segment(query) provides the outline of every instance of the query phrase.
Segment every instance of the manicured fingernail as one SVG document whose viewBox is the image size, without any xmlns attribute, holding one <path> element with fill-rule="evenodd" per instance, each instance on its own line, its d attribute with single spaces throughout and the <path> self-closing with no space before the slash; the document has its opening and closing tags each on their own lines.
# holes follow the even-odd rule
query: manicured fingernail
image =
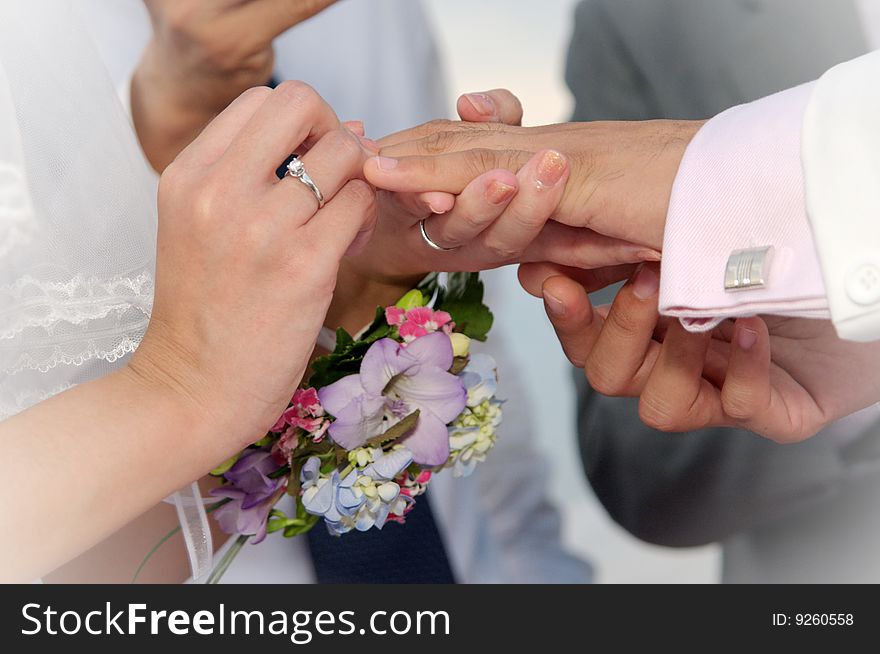
<svg viewBox="0 0 880 654">
<path fill-rule="evenodd" d="M 658 293 L 660 280 L 659 276 L 652 268 L 645 265 L 641 265 L 633 277 L 633 292 L 636 297 L 641 300 L 646 300 L 652 298 Z"/>
<path fill-rule="evenodd" d="M 550 150 L 543 155 L 537 167 L 537 179 L 539 184 L 544 187 L 550 188 L 556 185 L 562 178 L 567 168 L 567 160 L 562 154 L 556 151 Z"/>
<path fill-rule="evenodd" d="M 561 317 L 565 315 L 565 306 L 562 301 L 545 290 L 542 290 L 542 294 L 547 311 L 555 316 Z"/>
<path fill-rule="evenodd" d="M 488 95 L 480 93 L 471 93 L 464 96 L 472 106 L 477 113 L 486 118 L 497 118 L 497 110 L 494 102 Z"/>
<path fill-rule="evenodd" d="M 639 258 L 644 261 L 648 261 L 657 262 L 661 261 L 662 257 L 661 253 L 657 251 L 652 249 L 646 250 L 640 250 L 639 254 Z"/>
<path fill-rule="evenodd" d="M 757 342 L 758 336 L 757 332 L 751 329 L 745 328 L 739 328 L 737 336 L 737 343 L 740 348 L 745 351 L 749 351 L 755 344 Z"/>
<path fill-rule="evenodd" d="M 398 165 L 399 161 L 396 159 L 382 156 L 378 156 L 376 159 L 377 164 L 380 170 L 389 171 L 395 169 Z"/>
<path fill-rule="evenodd" d="M 429 209 L 433 214 L 440 215 L 444 214 L 448 212 L 448 209 L 445 209 L 435 208 L 435 206 L 430 203 L 428 203 L 428 207 Z"/>
<path fill-rule="evenodd" d="M 512 198 L 516 191 L 516 187 L 504 183 L 496 180 L 490 183 L 485 192 L 485 197 L 490 204 L 499 205 L 506 203 Z"/>
</svg>

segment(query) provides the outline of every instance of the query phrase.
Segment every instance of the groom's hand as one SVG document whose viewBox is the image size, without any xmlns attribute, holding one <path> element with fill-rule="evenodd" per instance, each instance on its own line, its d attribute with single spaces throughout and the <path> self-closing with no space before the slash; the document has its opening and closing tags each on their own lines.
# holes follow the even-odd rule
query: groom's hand
<svg viewBox="0 0 880 654">
<path fill-rule="evenodd" d="M 156 170 L 162 171 L 185 146 L 189 144 L 207 123 L 246 89 L 266 84 L 271 77 L 274 61 L 272 42 L 280 34 L 333 4 L 337 0 L 144 0 L 152 21 L 153 35 L 132 81 L 132 108 L 134 121 L 145 152 Z"/>
<path fill-rule="evenodd" d="M 608 271 L 568 271 L 543 264 L 522 266 L 519 278 L 528 292 L 543 298 L 548 315 L 570 362 L 584 370 L 591 385 L 604 395 L 639 397 L 639 414 L 647 425 L 663 431 L 685 432 L 712 426 L 727 426 L 747 429 L 781 443 L 795 442 L 811 436 L 830 423 L 880 400 L 880 343 L 855 343 L 838 339 L 830 322 L 821 320 L 749 317 L 723 323 L 713 333 L 689 333 L 677 321 L 658 317 L 659 268 L 649 263 L 635 272 L 610 307 L 592 307 L 585 291 L 595 290 L 616 277 L 624 277 L 632 272 L 620 267 L 610 279 Z"/>
<path fill-rule="evenodd" d="M 345 260 L 328 320 L 330 325 L 358 329 L 373 316 L 375 306 L 393 303 L 427 273 L 433 271 L 479 271 L 519 262 L 552 261 L 564 265 L 591 268 L 655 259 L 660 255 L 647 248 L 604 236 L 589 230 L 570 227 L 551 220 L 563 197 L 570 170 L 568 158 L 553 150 L 544 150 L 528 157 L 515 174 L 507 169 L 490 169 L 471 180 L 459 194 L 440 193 L 410 194 L 380 193 L 380 218 L 372 240 L 359 252 Z M 501 89 L 462 96 L 458 102 L 458 111 L 463 120 L 476 122 L 499 121 L 509 124 L 521 123 L 523 112 L 518 99 L 508 91 Z M 432 248 L 421 235 L 421 220 L 431 242 L 448 249 L 442 252 Z"/>
<path fill-rule="evenodd" d="M 702 123 L 693 121 L 601 122 L 526 128 L 496 123 L 479 124 L 436 121 L 380 140 L 381 156 L 370 160 L 365 168 L 368 181 L 380 188 L 398 192 L 419 192 L 436 191 L 457 194 L 474 178 L 490 170 L 501 168 L 517 172 L 539 150 L 552 149 L 562 153 L 570 163 L 570 178 L 554 219 L 572 227 L 587 227 L 598 233 L 660 250 L 671 189 L 685 149 Z"/>
</svg>

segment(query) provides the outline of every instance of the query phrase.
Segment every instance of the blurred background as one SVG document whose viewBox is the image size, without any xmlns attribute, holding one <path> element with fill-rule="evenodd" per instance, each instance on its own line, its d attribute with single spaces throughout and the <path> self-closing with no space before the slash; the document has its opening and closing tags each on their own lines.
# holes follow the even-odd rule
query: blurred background
<svg viewBox="0 0 880 654">
<path fill-rule="evenodd" d="M 529 395 L 544 408 L 540 419 L 541 429 L 534 434 L 541 450 L 552 454 L 554 469 L 548 484 L 563 518 L 564 545 L 595 563 L 597 580 L 604 583 L 647 582 L 715 582 L 719 577 L 719 548 L 714 546 L 676 550 L 652 546 L 633 537 L 611 520 L 586 482 L 577 449 L 575 414 L 575 388 L 572 382 L 571 366 L 563 356 L 540 301 L 524 293 L 517 282 L 514 268 L 487 273 L 485 277 L 495 314 L 504 318 L 496 323 L 495 332 L 503 336 L 520 371 L 526 372 Z M 575 0 L 424 0 L 434 21 L 452 101 L 463 92 L 503 87 L 516 92 L 525 107 L 524 124 L 533 126 L 570 120 L 574 104 L 564 79 L 565 62 L 574 24 Z"/>
</svg>

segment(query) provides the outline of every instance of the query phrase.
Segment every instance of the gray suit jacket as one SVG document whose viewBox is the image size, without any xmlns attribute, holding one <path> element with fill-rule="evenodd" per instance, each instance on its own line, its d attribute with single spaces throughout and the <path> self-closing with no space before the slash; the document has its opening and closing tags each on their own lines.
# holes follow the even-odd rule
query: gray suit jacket
<svg viewBox="0 0 880 654">
<path fill-rule="evenodd" d="M 844 448 L 834 434 L 821 434 L 801 444 L 783 447 L 744 431 L 721 428 L 671 436 L 649 429 L 639 421 L 636 400 L 606 398 L 589 389 L 578 374 L 580 443 L 584 467 L 595 491 L 613 518 L 636 536 L 653 543 L 678 547 L 724 541 L 724 578 L 729 581 L 859 580 L 875 565 L 873 579 L 880 579 L 879 558 L 865 542 L 880 543 L 880 519 L 875 522 L 877 540 L 864 540 L 868 527 L 855 509 L 861 497 L 880 498 L 880 474 L 856 475 L 857 466 L 880 455 L 876 430 Z M 727 108 L 811 80 L 835 64 L 865 53 L 867 47 L 853 0 L 586 0 L 577 7 L 575 28 L 568 59 L 567 80 L 576 100 L 575 120 L 677 118 L 690 119 L 711 117 Z M 609 302 L 613 294 L 606 292 L 598 301 Z"/>
</svg>

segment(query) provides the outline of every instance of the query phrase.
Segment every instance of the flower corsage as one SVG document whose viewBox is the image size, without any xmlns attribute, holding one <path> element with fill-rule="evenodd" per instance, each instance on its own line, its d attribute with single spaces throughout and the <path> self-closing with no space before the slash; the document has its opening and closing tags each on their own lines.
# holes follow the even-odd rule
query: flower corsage
<svg viewBox="0 0 880 654">
<path fill-rule="evenodd" d="M 239 536 L 213 573 L 216 582 L 246 542 L 260 543 L 269 533 L 280 532 L 286 537 L 299 536 L 320 523 L 334 535 L 383 527 L 389 522 L 403 523 L 436 472 L 448 467 L 455 476 L 469 475 L 495 443 L 503 405 L 496 397 L 497 378 L 495 361 L 487 355 L 470 353 L 471 339 L 485 341 L 494 318 L 483 300 L 483 286 L 477 273 L 447 274 L 445 283 L 434 273 L 392 307 L 378 309 L 375 321 L 357 337 L 338 329 L 335 351 L 314 361 L 308 383 L 296 391 L 288 408 L 265 437 L 212 472 L 225 482 L 211 494 L 220 501 L 208 508 L 224 531 Z M 295 498 L 295 510 L 288 516 L 275 506 L 285 494 Z"/>
</svg>

